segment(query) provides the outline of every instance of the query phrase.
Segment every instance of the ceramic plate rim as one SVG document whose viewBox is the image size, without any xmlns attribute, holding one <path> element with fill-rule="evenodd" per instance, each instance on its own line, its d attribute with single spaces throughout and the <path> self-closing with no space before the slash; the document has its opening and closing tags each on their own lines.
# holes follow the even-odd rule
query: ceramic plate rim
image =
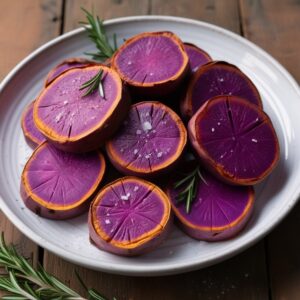
<svg viewBox="0 0 300 300">
<path fill-rule="evenodd" d="M 285 216 L 289 213 L 297 202 L 300 194 L 300 185 L 293 193 L 288 203 L 281 212 L 277 219 L 269 223 L 267 227 L 260 229 L 255 237 L 251 236 L 241 244 L 227 247 L 227 249 L 217 256 L 204 261 L 190 260 L 186 262 L 177 263 L 176 265 L 172 264 L 165 264 L 159 267 L 155 267 L 147 266 L 147 270 L 142 266 L 134 266 L 130 267 L 126 264 L 119 264 L 117 268 L 108 263 L 102 261 L 95 265 L 91 264 L 91 259 L 80 257 L 75 254 L 50 243 L 40 236 L 27 226 L 23 224 L 0 196 L 0 208 L 13 224 L 25 235 L 33 241 L 47 250 L 73 263 L 78 264 L 91 269 L 99 270 L 111 273 L 134 275 L 140 276 L 165 275 L 189 271 L 205 267 L 226 259 L 244 250 L 260 240 L 276 226 L 280 223 Z M 108 25 L 140 21 L 167 21 L 194 25 L 198 26 L 221 33 L 234 40 L 236 40 L 250 48 L 267 60 L 283 75 L 300 98 L 300 89 L 296 81 L 282 65 L 269 54 L 258 46 L 242 37 L 228 30 L 215 25 L 200 21 L 187 18 L 168 16 L 153 15 L 151 16 L 131 16 L 111 19 L 103 22 Z M 81 33 L 84 29 L 78 28 L 53 39 L 41 46 L 26 57 L 14 67 L 2 81 L 0 85 L 0 93 L 15 75 L 27 64 L 39 54 L 46 50 L 50 47 L 64 40 Z"/>
</svg>

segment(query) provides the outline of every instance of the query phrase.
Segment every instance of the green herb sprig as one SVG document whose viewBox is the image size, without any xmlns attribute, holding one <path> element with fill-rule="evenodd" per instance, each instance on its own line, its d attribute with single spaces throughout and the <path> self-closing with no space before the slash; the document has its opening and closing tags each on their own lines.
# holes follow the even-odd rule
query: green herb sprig
<svg viewBox="0 0 300 300">
<path fill-rule="evenodd" d="M 185 201 L 186 209 L 186 213 L 189 214 L 190 212 L 192 203 L 196 197 L 199 183 L 199 180 L 202 180 L 206 185 L 207 183 L 200 172 L 200 168 L 198 165 L 194 170 L 187 174 L 186 174 L 184 178 L 174 183 L 174 189 L 182 188 L 180 189 L 182 189 L 176 197 L 177 202 L 179 203 Z"/>
<path fill-rule="evenodd" d="M 64 284 L 59 280 L 45 271 L 41 265 L 35 268 L 22 256 L 18 254 L 14 246 L 7 246 L 4 240 L 3 233 L 0 240 L 0 289 L 9 293 L 9 295 L 4 296 L 0 299 L 7 300 L 87 300 L 107 300 L 94 289 L 88 289 L 84 284 L 88 297 L 87 299 L 83 297 Z M 83 282 L 80 278 L 80 281 L 83 285 Z"/>
<path fill-rule="evenodd" d="M 98 16 L 94 16 L 94 14 L 81 7 L 82 10 L 85 14 L 87 22 L 80 22 L 83 26 L 87 32 L 89 37 L 95 45 L 98 51 L 95 53 L 84 53 L 87 55 L 91 56 L 93 60 L 99 61 L 103 61 L 109 58 L 114 54 L 118 47 L 117 46 L 116 34 L 113 35 L 113 46 L 110 45 L 109 41 L 104 28 L 103 22 Z"/>
<path fill-rule="evenodd" d="M 91 94 L 96 90 L 98 90 L 100 95 L 104 100 L 105 98 L 103 84 L 103 70 L 101 69 L 96 75 L 84 83 L 83 83 L 79 89 L 80 90 L 88 89 L 86 91 L 82 96 L 83 97 L 87 96 Z"/>
</svg>

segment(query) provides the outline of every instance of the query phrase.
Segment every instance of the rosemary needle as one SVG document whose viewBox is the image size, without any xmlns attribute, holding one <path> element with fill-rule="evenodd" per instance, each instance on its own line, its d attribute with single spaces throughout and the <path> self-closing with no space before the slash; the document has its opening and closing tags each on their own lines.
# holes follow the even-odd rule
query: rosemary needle
<svg viewBox="0 0 300 300">
<path fill-rule="evenodd" d="M 174 183 L 174 189 L 182 188 L 182 189 L 176 197 L 177 203 L 185 201 L 185 203 L 186 213 L 189 214 L 191 209 L 192 202 L 193 202 L 197 194 L 199 179 L 200 179 L 206 184 L 207 184 L 200 171 L 200 169 L 198 165 L 194 170 L 189 173 L 185 175 L 185 177 Z"/>
<path fill-rule="evenodd" d="M 83 97 L 87 96 L 91 94 L 97 89 L 98 89 L 100 95 L 104 100 L 105 98 L 104 91 L 102 82 L 103 80 L 103 70 L 101 69 L 96 75 L 84 83 L 83 83 L 79 89 L 80 90 L 82 90 L 87 89 L 85 93 L 81 96 Z"/>
<path fill-rule="evenodd" d="M 35 268 L 22 256 L 18 254 L 13 246 L 7 246 L 4 240 L 3 233 L 2 233 L 0 241 L 0 267 L 1 271 L 0 278 L 0 289 L 9 293 L 8 295 L 2 296 L 2 300 L 52 300 L 56 299 L 65 300 L 107 300 L 95 290 L 86 288 L 88 298 L 83 297 L 60 281 L 55 277 L 46 272 L 41 265 Z"/>
<path fill-rule="evenodd" d="M 93 59 L 101 62 L 111 57 L 117 49 L 117 45 L 116 34 L 113 35 L 113 46 L 110 45 L 109 41 L 104 28 L 103 21 L 97 16 L 95 16 L 84 8 L 81 8 L 85 15 L 88 22 L 80 22 L 83 26 L 88 34 L 88 36 L 92 41 L 95 45 L 98 51 L 95 53 L 84 53 L 93 57 Z"/>
</svg>

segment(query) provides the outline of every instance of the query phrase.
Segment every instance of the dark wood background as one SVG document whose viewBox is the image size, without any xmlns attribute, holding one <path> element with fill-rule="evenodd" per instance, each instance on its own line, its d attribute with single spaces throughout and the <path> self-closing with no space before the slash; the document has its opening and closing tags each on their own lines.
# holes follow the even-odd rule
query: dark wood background
<svg viewBox="0 0 300 300">
<path fill-rule="evenodd" d="M 89 9 L 93 6 L 95 11 L 103 20 L 121 16 L 153 14 L 170 15 L 192 18 L 221 26 L 246 37 L 266 50 L 283 64 L 299 83 L 300 79 L 300 0 L 160 0 L 42 0 L 0 0 L 0 79 L 2 79 L 14 65 L 39 46 L 51 39 L 78 26 L 78 21 L 84 18 L 79 6 Z M 91 271 L 71 264 L 37 246 L 18 231 L 0 211 L 0 230 L 4 231 L 7 242 L 14 242 L 24 255 L 31 256 L 34 262 L 40 261 L 48 271 L 54 274 L 75 289 L 83 293 L 74 273 L 74 269 L 78 269 L 81 276 L 87 284 L 99 290 L 111 300 L 114 295 L 118 300 L 127 299 L 199 299 L 203 300 L 226 299 L 258 300 L 263 299 L 300 299 L 300 205 L 297 205 L 291 214 L 269 235 L 263 240 L 243 253 L 227 261 L 206 269 L 175 276 L 148 278 L 139 278 L 110 275 L 104 273 Z"/>
</svg>

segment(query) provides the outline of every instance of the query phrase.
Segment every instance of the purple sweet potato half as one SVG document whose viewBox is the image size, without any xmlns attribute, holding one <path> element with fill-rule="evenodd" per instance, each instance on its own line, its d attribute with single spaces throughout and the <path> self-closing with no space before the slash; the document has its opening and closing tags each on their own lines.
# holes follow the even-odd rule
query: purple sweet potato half
<svg viewBox="0 0 300 300">
<path fill-rule="evenodd" d="M 52 69 L 48 74 L 45 81 L 45 86 L 49 85 L 49 84 L 62 74 L 68 70 L 76 68 L 80 68 L 88 66 L 97 64 L 98 63 L 82 58 L 70 58 L 63 61 Z"/>
<path fill-rule="evenodd" d="M 165 105 L 159 102 L 151 101 L 147 101 L 132 105 L 125 120 L 115 136 L 106 143 L 106 150 L 112 164 L 121 172 L 127 175 L 134 175 L 149 178 L 164 173 L 175 165 L 183 151 L 187 141 L 187 133 L 183 123 L 175 112 Z"/>
<path fill-rule="evenodd" d="M 193 44 L 189 43 L 184 43 L 184 48 L 187 54 L 188 55 L 190 68 L 192 72 L 196 72 L 200 66 L 212 61 L 212 59 L 209 54 L 200 48 Z"/>
<path fill-rule="evenodd" d="M 35 123 L 46 138 L 58 148 L 70 152 L 85 152 L 93 150 L 100 147 L 116 130 L 125 117 L 130 106 L 130 103 L 128 95 L 122 84 L 121 79 L 115 71 L 105 66 L 90 66 L 82 68 L 77 68 L 66 71 L 45 88 L 35 102 L 33 114 Z M 102 85 L 104 93 L 104 97 L 101 96 L 97 89 L 91 94 L 84 96 L 85 91 L 80 90 L 81 86 L 96 75 L 103 69 L 102 81 Z"/>
<path fill-rule="evenodd" d="M 120 255 L 129 256 L 139 255 L 148 252 L 158 246 L 165 238 L 169 232 L 172 225 L 171 205 L 167 196 L 162 190 L 153 184 L 144 180 L 133 177 L 124 177 L 109 184 L 102 188 L 90 206 L 89 217 L 89 229 L 91 241 L 99 248 L 106 251 Z"/>
<path fill-rule="evenodd" d="M 27 143 L 33 148 L 34 148 L 42 143 L 46 140 L 42 133 L 38 130 L 33 120 L 33 107 L 34 101 L 27 105 L 27 106 L 24 111 L 22 116 L 21 123 L 22 130 L 25 137 Z"/>
<path fill-rule="evenodd" d="M 223 95 L 232 95 L 242 97 L 261 108 L 262 108 L 262 102 L 258 90 L 249 78 L 239 69 L 235 66 L 223 61 L 215 61 L 201 66 L 193 75 L 189 84 L 186 95 L 181 104 L 181 111 L 184 116 L 190 117 L 195 114 L 198 109 L 208 100 L 213 97 Z"/>
<path fill-rule="evenodd" d="M 210 174 L 207 171 L 201 170 L 202 178 L 199 182 L 195 199 L 193 200 L 190 212 L 186 212 L 185 203 L 176 201 L 179 191 L 174 188 L 174 181 L 171 181 L 167 189 L 167 194 L 171 201 L 173 211 L 179 221 L 178 224 L 186 234 L 196 239 L 210 241 L 218 241 L 230 238 L 234 236 L 243 229 L 252 214 L 254 201 L 254 189 L 250 186 L 235 186 L 226 184 Z"/>
<path fill-rule="evenodd" d="M 194 149 L 203 163 L 213 172 L 221 178 L 229 183 L 241 185 L 252 185 L 261 181 L 269 175 L 276 165 L 279 159 L 279 153 L 280 151 L 277 136 L 270 119 L 259 107 L 241 98 L 233 96 L 220 96 L 212 99 L 205 103 L 192 118 L 189 122 L 188 126 L 189 138 Z"/>
<path fill-rule="evenodd" d="M 105 161 L 103 155 L 98 151 L 81 154 L 70 153 L 59 150 L 46 141 L 35 150 L 25 166 L 21 178 L 21 196 L 26 206 L 35 213 L 42 217 L 53 219 L 66 219 L 74 217 L 88 210 L 91 198 L 94 196 L 105 172 Z"/>
<path fill-rule="evenodd" d="M 122 79 L 130 86 L 133 93 L 137 95 L 148 97 L 165 95 L 170 93 L 176 89 L 182 81 L 189 70 L 188 57 L 184 49 L 184 45 L 176 35 L 170 32 L 146 32 L 135 36 L 127 40 L 113 56 L 111 66 L 118 72 Z"/>
</svg>

